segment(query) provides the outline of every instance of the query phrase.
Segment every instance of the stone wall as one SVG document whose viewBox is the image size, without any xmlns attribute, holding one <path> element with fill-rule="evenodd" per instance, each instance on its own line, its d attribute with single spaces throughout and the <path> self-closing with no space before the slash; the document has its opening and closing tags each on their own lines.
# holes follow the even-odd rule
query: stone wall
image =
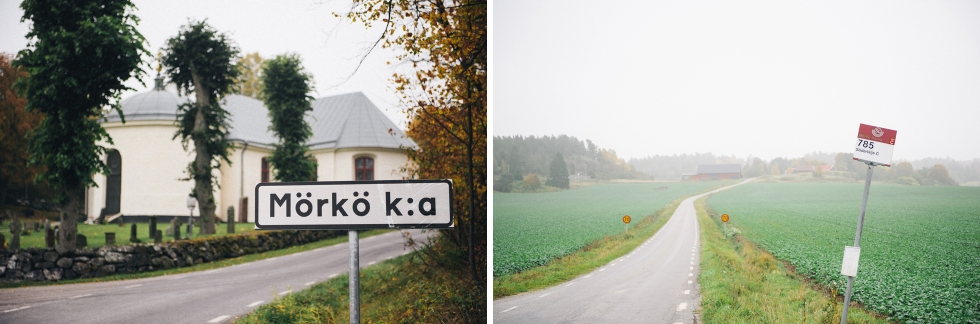
<svg viewBox="0 0 980 324">
<path fill-rule="evenodd" d="M 16 250 L 0 250 L 0 281 L 20 281 L 24 280 L 39 281 L 98 277 L 115 274 L 133 273 L 181 267 L 284 248 L 316 241 L 345 234 L 346 231 L 291 231 L 254 232 L 233 235 L 167 242 L 159 244 L 135 244 L 119 246 L 105 246 L 97 248 L 83 248 L 71 253 L 60 254 L 54 249 L 29 248 Z"/>
</svg>

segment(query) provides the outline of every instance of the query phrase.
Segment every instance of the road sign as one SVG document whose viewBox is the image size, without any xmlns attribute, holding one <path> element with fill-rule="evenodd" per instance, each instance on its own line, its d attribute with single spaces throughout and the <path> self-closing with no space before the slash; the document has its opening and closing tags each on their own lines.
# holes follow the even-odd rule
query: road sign
<svg viewBox="0 0 980 324">
<path fill-rule="evenodd" d="M 723 214 L 721 217 L 721 219 L 722 221 L 727 223 L 729 220 L 729 215 L 727 214 Z"/>
<path fill-rule="evenodd" d="M 624 223 L 627 224 L 631 222 L 631 217 L 629 215 L 625 215 L 622 220 L 623 220 Z"/>
<path fill-rule="evenodd" d="M 890 166 L 897 131 L 879 127 L 864 124 L 860 124 L 857 140 L 857 144 L 853 156 L 854 160 L 880 165 Z"/>
<path fill-rule="evenodd" d="M 452 180 L 379 180 L 375 181 L 338 181 L 316 182 L 262 183 L 255 186 L 255 228 L 260 230 L 275 229 L 346 229 L 351 230 L 381 228 L 453 228 L 452 205 Z"/>
<path fill-rule="evenodd" d="M 844 256 L 842 261 L 842 265 L 841 274 L 847 276 L 852 277 L 856 277 L 857 272 L 860 253 L 860 247 L 846 246 L 844 252 Z"/>
</svg>

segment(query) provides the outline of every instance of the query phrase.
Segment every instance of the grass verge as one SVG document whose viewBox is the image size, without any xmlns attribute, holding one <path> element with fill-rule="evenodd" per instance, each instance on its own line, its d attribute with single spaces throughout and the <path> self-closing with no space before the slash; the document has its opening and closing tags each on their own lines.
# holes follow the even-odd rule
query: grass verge
<svg viewBox="0 0 980 324">
<path fill-rule="evenodd" d="M 76 231 L 86 237 L 88 247 L 97 248 L 105 245 L 105 232 L 116 232 L 116 245 L 122 245 L 129 244 L 131 222 L 122 225 L 116 224 L 108 224 L 94 225 L 79 223 Z M 30 231 L 29 235 L 20 235 L 20 247 L 24 249 L 33 247 L 40 248 L 45 248 L 45 236 L 43 224 L 38 232 Z M 137 227 L 137 238 L 145 243 L 152 243 L 153 239 L 149 232 L 149 223 L 136 223 Z M 227 230 L 227 224 L 216 224 L 216 235 L 199 235 L 200 229 L 199 225 L 195 223 L 193 238 L 228 235 Z M 254 223 L 237 223 L 234 228 L 237 234 L 254 231 Z M 0 228 L 0 233 L 9 241 L 12 236 L 9 227 L 9 221 L 5 221 Z M 157 229 L 164 232 L 163 241 L 172 241 L 173 237 L 167 237 L 165 231 L 170 223 L 157 223 Z M 26 223 L 43 222 L 36 219 L 25 220 L 21 219 L 22 227 L 27 227 Z M 182 238 L 186 238 L 186 224 L 183 224 L 181 234 Z M 181 220 L 186 222 L 186 217 Z"/>
<path fill-rule="evenodd" d="M 702 244 L 699 282 L 701 298 L 699 315 L 705 323 L 840 323 L 843 301 L 836 292 L 817 287 L 804 277 L 795 273 L 790 266 L 774 258 L 771 254 L 737 234 L 727 239 L 722 232 L 720 221 L 708 216 L 717 213 L 704 203 L 707 197 L 703 197 L 694 202 L 700 226 Z M 883 316 L 872 314 L 853 302 L 848 313 L 848 323 L 889 323 Z"/>
<path fill-rule="evenodd" d="M 546 288 L 573 279 L 578 276 L 592 271 L 628 253 L 633 250 L 654 234 L 666 223 L 684 198 L 673 201 L 665 207 L 646 217 L 635 226 L 631 228 L 628 236 L 624 233 L 606 236 L 585 246 L 581 250 L 557 259 L 543 266 L 530 269 L 517 273 L 500 276 L 493 279 L 493 293 L 495 299 L 524 292 Z"/>
<path fill-rule="evenodd" d="M 311 250 L 327 246 L 348 242 L 348 235 L 344 235 L 324 240 L 291 247 L 283 249 L 248 255 L 185 267 L 147 272 L 126 274 L 120 274 L 102 277 L 57 281 L 53 282 L 45 281 L 36 282 L 32 281 L 10 282 L 0 282 L 0 288 L 7 288 L 31 286 L 41 286 L 70 284 L 92 282 L 100 282 L 154 277 L 166 275 L 193 272 L 221 268 L 254 261 Z M 390 232 L 392 230 L 371 230 L 358 233 L 361 239 Z"/>
<path fill-rule="evenodd" d="M 388 260 L 360 270 L 360 320 L 365 323 L 486 323 L 486 293 L 473 286 L 465 265 L 465 249 L 445 249 L 439 247 L 451 244 L 442 242 L 415 252 Z M 258 308 L 244 317 L 236 319 L 236 323 L 341 323 L 349 321 L 349 276 L 345 274 L 333 279 L 316 284 L 308 289 L 286 295 Z"/>
</svg>

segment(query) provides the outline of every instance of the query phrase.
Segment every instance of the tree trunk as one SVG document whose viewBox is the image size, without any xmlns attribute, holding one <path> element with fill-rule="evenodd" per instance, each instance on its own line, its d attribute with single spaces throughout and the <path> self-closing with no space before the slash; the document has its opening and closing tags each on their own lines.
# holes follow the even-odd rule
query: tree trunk
<svg viewBox="0 0 980 324">
<path fill-rule="evenodd" d="M 79 212 L 83 202 L 84 196 L 84 191 L 85 187 L 82 185 L 76 185 L 65 187 L 65 193 L 68 199 L 65 205 L 61 205 L 61 223 L 59 233 L 59 241 L 56 250 L 60 253 L 74 252 L 76 248 L 77 220 Z"/>
<path fill-rule="evenodd" d="M 199 212 L 202 222 L 199 234 L 215 234 L 214 216 L 215 206 L 213 200 L 210 163 L 212 153 L 208 150 L 206 139 L 202 138 L 208 125 L 206 124 L 204 110 L 208 108 L 210 104 L 209 90 L 203 84 L 200 76 L 196 72 L 192 72 L 192 76 L 195 88 L 195 94 L 197 101 L 197 110 L 195 116 L 195 122 L 192 136 L 195 146 L 196 155 L 194 165 L 195 194 L 198 204 Z"/>
</svg>

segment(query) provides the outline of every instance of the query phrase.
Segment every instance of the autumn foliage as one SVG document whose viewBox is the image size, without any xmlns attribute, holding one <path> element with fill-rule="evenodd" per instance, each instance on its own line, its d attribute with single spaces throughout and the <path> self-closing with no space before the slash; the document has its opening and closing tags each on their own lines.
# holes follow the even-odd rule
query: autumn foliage
<svg viewBox="0 0 980 324">
<path fill-rule="evenodd" d="M 29 112 L 25 110 L 27 102 L 25 98 L 17 94 L 13 86 L 19 79 L 28 78 L 28 73 L 23 69 L 12 66 L 13 57 L 5 53 L 0 53 L 0 153 L 0 205 L 6 200 L 6 195 L 9 189 L 14 186 L 23 187 L 32 185 L 34 177 L 42 170 L 42 166 L 27 167 L 29 157 L 27 149 L 28 144 L 26 134 L 38 126 L 43 118 L 43 115 L 35 111 Z"/>
<path fill-rule="evenodd" d="M 385 32 L 378 42 L 383 46 L 402 50 L 397 59 L 403 63 L 411 63 L 411 69 L 399 70 L 392 78 L 409 118 L 407 134 L 418 144 L 417 148 L 409 149 L 409 156 L 415 164 L 408 170 L 417 179 L 452 179 L 454 184 L 454 210 L 456 229 L 442 232 L 443 238 L 455 246 L 467 249 L 467 262 L 474 284 L 482 287 L 486 277 L 487 247 L 487 187 L 486 183 L 487 127 L 487 1 L 403 1 L 358 0 L 347 17 L 354 21 L 362 21 L 368 26 L 384 24 Z"/>
</svg>

